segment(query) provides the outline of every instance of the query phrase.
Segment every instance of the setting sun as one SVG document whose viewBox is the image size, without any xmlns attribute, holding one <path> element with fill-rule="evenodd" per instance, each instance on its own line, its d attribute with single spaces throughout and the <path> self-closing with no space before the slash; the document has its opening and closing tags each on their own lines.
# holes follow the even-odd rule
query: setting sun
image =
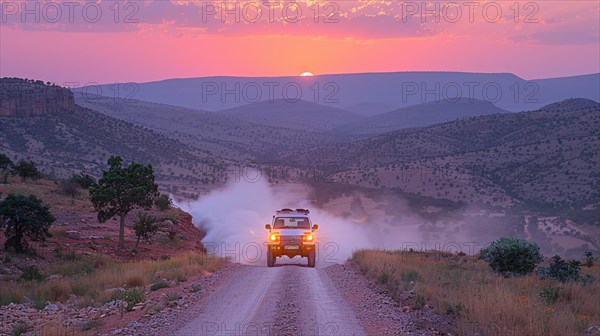
<svg viewBox="0 0 600 336">
<path fill-rule="evenodd" d="M 314 76 L 314 74 L 310 72 L 303 72 L 303 73 L 299 75 L 303 77 L 310 76 Z"/>
</svg>

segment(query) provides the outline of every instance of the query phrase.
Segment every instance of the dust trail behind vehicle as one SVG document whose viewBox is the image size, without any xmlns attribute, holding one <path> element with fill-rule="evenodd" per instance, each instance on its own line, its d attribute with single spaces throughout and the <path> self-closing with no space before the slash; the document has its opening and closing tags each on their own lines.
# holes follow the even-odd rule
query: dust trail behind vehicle
<svg viewBox="0 0 600 336">
<path fill-rule="evenodd" d="M 315 207 L 309 199 L 309 188 L 300 184 L 272 186 L 264 180 L 250 182 L 243 179 L 237 182 L 230 182 L 223 188 L 212 192 L 198 200 L 177 204 L 193 215 L 194 223 L 206 231 L 208 235 L 202 240 L 209 253 L 229 257 L 235 262 L 246 264 L 261 265 L 266 264 L 266 250 L 264 245 L 268 233 L 264 229 L 265 224 L 270 223 L 275 209 L 288 208 L 310 208 L 313 223 L 319 224 L 319 229 L 315 234 L 317 245 L 317 266 L 344 262 L 354 250 L 371 247 L 388 248 L 399 248 L 401 243 L 390 239 L 390 230 L 397 230 L 401 233 L 402 241 L 411 242 L 418 241 L 417 223 L 408 223 L 400 228 L 378 223 L 358 224 Z"/>
</svg>

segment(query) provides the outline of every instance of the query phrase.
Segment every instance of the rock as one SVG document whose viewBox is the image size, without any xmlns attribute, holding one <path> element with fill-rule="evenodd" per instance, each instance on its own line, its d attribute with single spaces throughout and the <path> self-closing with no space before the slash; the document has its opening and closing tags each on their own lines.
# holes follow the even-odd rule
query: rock
<svg viewBox="0 0 600 336">
<path fill-rule="evenodd" d="M 115 335 L 120 334 L 122 331 L 122 329 L 115 329 L 112 334 Z"/>
<path fill-rule="evenodd" d="M 408 313 L 412 311 L 412 308 L 409 306 L 404 306 L 402 309 L 403 312 Z"/>
<path fill-rule="evenodd" d="M 136 321 L 132 321 L 134 322 L 130 322 L 127 326 L 127 328 L 135 329 L 136 328 L 140 328 L 144 326 L 145 325 Z"/>
<path fill-rule="evenodd" d="M 44 307 L 43 311 L 58 311 L 59 309 L 57 305 L 47 302 L 45 307 Z"/>
<path fill-rule="evenodd" d="M 176 303 L 177 305 L 181 306 L 185 304 L 186 303 L 185 300 L 181 299 L 179 300 L 177 300 Z"/>
<path fill-rule="evenodd" d="M 139 303 L 135 305 L 132 308 L 133 311 L 139 310 L 143 308 L 144 308 L 145 304 L 143 303 Z"/>
<path fill-rule="evenodd" d="M 66 233 L 67 237 L 73 239 L 78 239 L 80 238 L 80 234 L 79 231 L 73 230 L 67 230 Z"/>
<path fill-rule="evenodd" d="M 46 279 L 46 280 L 51 281 L 59 280 L 62 279 L 62 275 L 60 274 L 55 274 L 48 276 Z"/>
</svg>

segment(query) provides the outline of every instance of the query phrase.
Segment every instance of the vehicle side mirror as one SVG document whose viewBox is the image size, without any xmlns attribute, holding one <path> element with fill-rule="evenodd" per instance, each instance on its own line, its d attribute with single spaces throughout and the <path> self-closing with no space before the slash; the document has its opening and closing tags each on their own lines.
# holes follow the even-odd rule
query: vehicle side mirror
<svg viewBox="0 0 600 336">
<path fill-rule="evenodd" d="M 313 224 L 312 231 L 314 231 L 318 229 L 318 224 Z"/>
<path fill-rule="evenodd" d="M 271 225 L 270 224 L 266 224 L 265 227 L 266 230 L 271 230 Z"/>
</svg>

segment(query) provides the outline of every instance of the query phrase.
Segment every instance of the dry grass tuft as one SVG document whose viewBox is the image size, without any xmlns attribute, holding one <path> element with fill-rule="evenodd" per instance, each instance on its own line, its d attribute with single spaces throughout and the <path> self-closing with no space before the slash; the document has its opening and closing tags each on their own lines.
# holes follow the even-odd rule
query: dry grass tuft
<svg viewBox="0 0 600 336">
<path fill-rule="evenodd" d="M 139 287 L 145 287 L 147 283 L 146 279 L 143 276 L 139 275 L 132 275 L 127 278 L 126 282 L 126 286 L 130 288 Z"/>
<path fill-rule="evenodd" d="M 516 278 L 504 278 L 493 273 L 485 262 L 470 257 L 446 256 L 435 253 L 418 253 L 394 251 L 361 250 L 354 253 L 352 261 L 361 272 L 387 287 L 395 299 L 400 299 L 403 292 L 411 289 L 415 290 L 416 298 L 411 301 L 413 308 L 418 309 L 427 304 L 440 314 L 449 314 L 457 316 L 462 325 L 456 332 L 463 335 L 477 334 L 494 335 L 570 335 L 583 334 L 591 326 L 600 325 L 600 305 L 596 302 L 600 295 L 600 270 L 593 268 L 582 268 L 583 272 L 592 274 L 597 280 L 592 284 L 570 283 L 564 284 L 556 281 L 539 279 L 533 274 Z"/>
<path fill-rule="evenodd" d="M 226 261 L 220 258 L 209 257 L 204 254 L 189 252 L 172 257 L 167 260 L 146 260 L 135 262 L 119 262 L 100 256 L 83 257 L 79 260 L 71 261 L 61 261 L 52 265 L 45 271 L 49 274 L 60 274 L 64 276 L 60 279 L 49 281 L 1 281 L 0 286 L 0 305 L 6 305 L 12 302 L 19 303 L 24 301 L 25 295 L 33 300 L 37 308 L 41 309 L 46 301 L 55 302 L 65 302 L 72 293 L 77 296 L 80 302 L 91 305 L 109 302 L 114 297 L 109 289 L 124 287 L 145 287 L 150 279 L 155 279 L 157 274 L 165 274 L 176 280 L 200 275 L 206 272 L 214 272 L 223 265 Z M 93 266 L 101 262 L 105 266 L 98 268 Z"/>
</svg>

